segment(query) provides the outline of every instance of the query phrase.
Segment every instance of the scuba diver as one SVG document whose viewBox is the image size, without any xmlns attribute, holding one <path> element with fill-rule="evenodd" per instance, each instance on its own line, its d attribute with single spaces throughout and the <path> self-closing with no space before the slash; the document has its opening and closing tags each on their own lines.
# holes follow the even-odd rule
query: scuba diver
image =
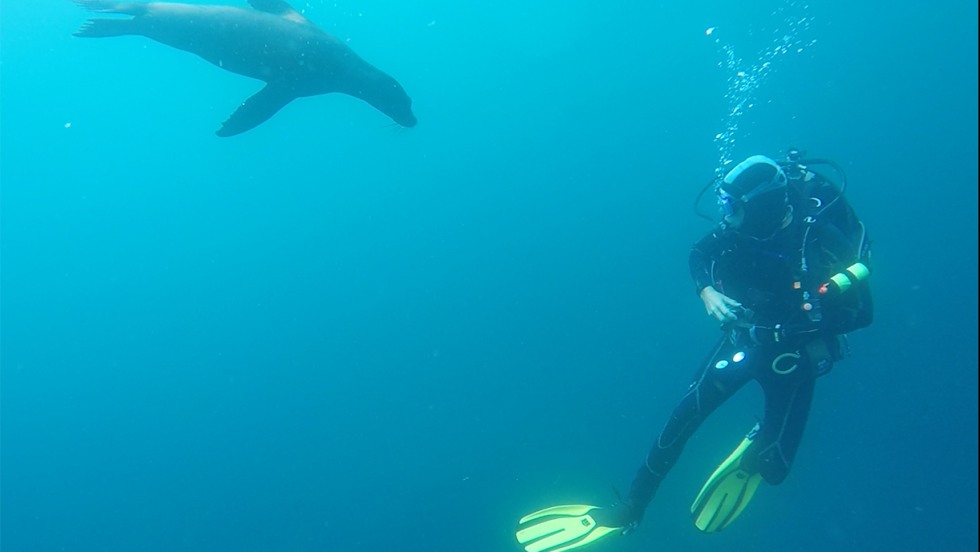
<svg viewBox="0 0 980 552">
<path fill-rule="evenodd" d="M 744 511 L 762 481 L 778 486 L 788 475 L 808 417 L 817 378 L 827 373 L 846 353 L 846 333 L 871 325 L 873 310 L 869 285 L 870 248 L 865 228 L 843 196 L 847 178 L 835 162 L 805 158 L 793 148 L 782 163 L 758 154 L 745 159 L 712 185 L 723 216 L 712 231 L 693 245 L 689 257 L 690 273 L 707 315 L 720 323 L 723 334 L 704 360 L 634 477 L 628 495 L 609 508 L 582 504 L 553 506 L 522 517 L 515 535 L 527 552 L 561 552 L 584 546 L 607 536 L 635 531 L 664 477 L 676 463 L 686 442 L 717 407 L 753 379 L 761 386 L 764 396 L 764 416 L 705 482 L 690 508 L 694 525 L 703 532 L 716 532 L 728 526 Z M 826 164 L 837 172 L 839 183 L 818 173 L 813 167 Z"/>
</svg>

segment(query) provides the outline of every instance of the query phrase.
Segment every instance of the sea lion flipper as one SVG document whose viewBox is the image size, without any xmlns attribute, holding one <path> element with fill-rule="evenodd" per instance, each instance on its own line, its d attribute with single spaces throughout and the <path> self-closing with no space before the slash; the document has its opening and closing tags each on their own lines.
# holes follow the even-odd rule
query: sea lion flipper
<svg viewBox="0 0 980 552">
<path fill-rule="evenodd" d="M 79 6 L 94 12 L 101 13 L 106 13 L 123 14 L 136 16 L 145 15 L 147 11 L 147 3 L 137 2 L 118 2 L 111 0 L 72 0 Z"/>
<path fill-rule="evenodd" d="M 284 0 L 248 0 L 248 2 L 254 9 L 282 17 L 298 23 L 311 23 Z"/>
<path fill-rule="evenodd" d="M 136 16 L 129 19 L 107 19 L 97 18 L 88 20 L 72 35 L 78 37 L 111 37 L 138 34 L 137 27 L 134 22 L 138 17 L 146 14 L 147 4 L 143 3 L 123 2 L 117 2 L 109 0 L 72 0 L 79 6 L 97 13 L 122 14 Z"/>
<path fill-rule="evenodd" d="M 73 33 L 73 36 L 86 38 L 99 37 L 109 37 L 122 36 L 134 33 L 134 26 L 131 19 L 96 19 L 88 19 L 77 31 Z"/>
<path fill-rule="evenodd" d="M 286 88 L 269 84 L 257 93 L 244 101 L 234 113 L 223 123 L 221 128 L 215 133 L 221 137 L 233 136 L 254 128 L 268 119 L 296 97 Z"/>
</svg>

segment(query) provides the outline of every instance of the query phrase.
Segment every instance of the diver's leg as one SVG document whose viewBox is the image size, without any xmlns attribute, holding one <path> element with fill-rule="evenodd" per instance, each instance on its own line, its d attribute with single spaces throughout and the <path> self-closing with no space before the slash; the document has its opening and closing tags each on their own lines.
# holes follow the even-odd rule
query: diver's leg
<svg viewBox="0 0 980 552">
<path fill-rule="evenodd" d="M 769 484 L 777 485 L 785 479 L 789 472 L 800 443 L 812 402 L 817 371 L 806 355 L 794 350 L 773 353 L 768 366 L 760 366 L 757 378 L 763 390 L 765 403 L 764 418 L 752 445 L 752 455 L 757 463 L 758 471 Z"/>
<path fill-rule="evenodd" d="M 638 470 L 631 487 L 628 502 L 638 520 L 656 492 L 662 480 L 677 461 L 687 441 L 707 417 L 720 405 L 743 386 L 753 376 L 753 368 L 750 363 L 734 359 L 737 349 L 726 336 L 717 345 L 698 370 L 686 393 L 674 410 L 643 464 Z"/>
</svg>

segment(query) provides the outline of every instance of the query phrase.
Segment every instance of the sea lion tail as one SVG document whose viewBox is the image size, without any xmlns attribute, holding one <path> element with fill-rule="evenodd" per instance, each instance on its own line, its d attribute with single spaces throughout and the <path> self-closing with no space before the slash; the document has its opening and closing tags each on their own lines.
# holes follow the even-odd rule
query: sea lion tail
<svg viewBox="0 0 980 552">
<path fill-rule="evenodd" d="M 89 19 L 73 35 L 79 37 L 110 37 L 134 34 L 134 19 Z M 117 2 L 106 0 L 72 0 L 79 6 L 97 13 L 106 13 L 131 15 L 136 17 L 147 14 L 147 3 Z"/>
<path fill-rule="evenodd" d="M 147 3 L 139 2 L 117 2 L 109 0 L 74 0 L 72 1 L 81 7 L 97 13 L 111 13 L 138 16 L 146 14 L 149 8 Z"/>
<path fill-rule="evenodd" d="M 133 34 L 133 29 L 132 20 L 117 19 L 89 19 L 72 35 L 78 37 L 112 37 Z"/>
</svg>

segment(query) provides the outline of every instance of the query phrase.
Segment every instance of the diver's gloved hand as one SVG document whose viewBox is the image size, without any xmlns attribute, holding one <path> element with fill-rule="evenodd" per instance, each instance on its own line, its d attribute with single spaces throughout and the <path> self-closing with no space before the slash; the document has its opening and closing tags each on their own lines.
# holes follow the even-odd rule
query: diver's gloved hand
<svg viewBox="0 0 980 552">
<path fill-rule="evenodd" d="M 626 501 L 620 501 L 610 506 L 603 508 L 593 513 L 593 517 L 599 525 L 607 527 L 622 527 L 621 534 L 626 535 L 632 533 L 639 525 L 640 521 L 640 517 L 634 508 Z"/>
<path fill-rule="evenodd" d="M 725 325 L 736 321 L 739 317 L 738 309 L 742 307 L 741 303 L 729 297 L 718 291 L 712 286 L 708 285 L 700 291 L 699 296 L 703 302 L 706 314 L 714 318 Z"/>
</svg>

